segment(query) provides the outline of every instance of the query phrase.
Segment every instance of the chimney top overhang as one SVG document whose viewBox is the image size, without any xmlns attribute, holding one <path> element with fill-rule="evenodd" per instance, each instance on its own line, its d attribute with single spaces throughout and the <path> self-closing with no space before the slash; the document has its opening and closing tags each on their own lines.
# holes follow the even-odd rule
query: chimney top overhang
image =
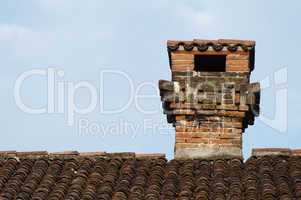
<svg viewBox="0 0 301 200">
<path fill-rule="evenodd" d="M 255 53 L 255 48 L 256 42 L 251 40 L 246 40 L 224 39 L 210 40 L 200 39 L 194 39 L 190 41 L 186 40 L 167 40 L 167 47 L 169 59 L 170 68 L 172 68 L 171 53 L 180 52 L 184 52 L 192 54 L 225 54 L 223 55 L 233 54 L 239 52 L 244 52 L 249 54 L 250 61 L 250 71 L 254 71 Z"/>
<path fill-rule="evenodd" d="M 195 39 L 190 41 L 180 40 L 168 40 L 167 42 L 167 46 L 169 51 L 175 51 L 182 47 L 184 51 L 190 51 L 196 48 L 196 50 L 201 51 L 207 51 L 211 46 L 214 51 L 216 51 L 227 50 L 231 52 L 234 52 L 238 50 L 249 51 L 250 51 L 254 50 L 256 42 L 251 40 L 241 40 L 225 39 L 211 40 Z"/>
</svg>

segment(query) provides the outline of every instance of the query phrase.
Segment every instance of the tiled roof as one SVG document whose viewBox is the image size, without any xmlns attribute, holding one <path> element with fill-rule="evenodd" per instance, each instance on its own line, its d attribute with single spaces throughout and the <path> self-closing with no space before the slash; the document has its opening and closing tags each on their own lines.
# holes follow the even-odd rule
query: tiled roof
<svg viewBox="0 0 301 200">
<path fill-rule="evenodd" d="M 182 47 L 184 49 L 182 50 L 190 51 L 194 49 L 194 48 L 199 51 L 207 51 L 209 47 L 213 47 L 211 48 L 216 51 L 220 51 L 224 49 L 224 48 L 229 51 L 234 52 L 241 48 L 241 50 L 246 51 L 254 51 L 255 46 L 255 42 L 254 41 L 244 40 L 230 40 L 226 39 L 212 40 L 205 40 L 195 39 L 191 41 L 168 40 L 167 44 L 168 50 L 171 51 L 175 51 Z"/>
<path fill-rule="evenodd" d="M 240 158 L 203 160 L 173 160 L 167 161 L 162 155 L 154 154 L 149 155 L 129 153 L 109 154 L 101 152 L 95 153 L 86 153 L 70 152 L 51 154 L 44 152 L 29 153 L 2 152 L 0 158 L 0 199 L 33 199 L 40 200 L 45 199 L 56 200 L 71 199 L 69 200 L 84 199 L 147 199 L 151 200 L 160 199 L 181 199 L 185 200 L 196 199 L 301 199 L 301 156 L 254 156 L 243 162 Z"/>
</svg>

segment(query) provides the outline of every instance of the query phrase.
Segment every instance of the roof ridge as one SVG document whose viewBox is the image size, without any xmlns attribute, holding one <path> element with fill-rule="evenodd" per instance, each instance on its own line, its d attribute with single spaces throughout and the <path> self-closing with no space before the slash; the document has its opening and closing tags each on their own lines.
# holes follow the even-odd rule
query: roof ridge
<svg viewBox="0 0 301 200">
<path fill-rule="evenodd" d="M 301 149 L 297 149 L 283 148 L 253 148 L 252 151 L 252 156 L 270 156 L 274 155 L 291 156 L 301 156 Z"/>
<path fill-rule="evenodd" d="M 98 151 L 88 152 L 68 151 L 50 152 L 44 151 L 19 151 L 12 150 L 8 151 L 0 151 L 0 158 L 30 158 L 51 157 L 49 158 L 66 157 L 80 157 L 84 158 L 97 157 L 105 157 L 112 158 L 110 157 L 119 158 L 166 158 L 165 154 L 159 153 L 146 153 L 124 152 L 112 152 Z"/>
</svg>

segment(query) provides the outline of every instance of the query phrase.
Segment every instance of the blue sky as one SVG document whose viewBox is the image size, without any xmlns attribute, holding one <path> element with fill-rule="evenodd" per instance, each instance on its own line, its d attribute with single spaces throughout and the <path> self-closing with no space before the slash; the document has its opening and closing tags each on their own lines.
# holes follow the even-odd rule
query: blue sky
<svg viewBox="0 0 301 200">
<path fill-rule="evenodd" d="M 28 151 L 35 150 L 60 151 L 67 150 L 90 151 L 111 151 L 156 152 L 166 153 L 169 158 L 173 157 L 174 131 L 165 121 L 165 117 L 162 113 L 160 100 L 153 86 L 160 79 L 170 79 L 166 43 L 167 39 L 183 39 L 190 40 L 194 38 L 216 39 L 221 38 L 250 39 L 257 41 L 255 69 L 252 74 L 252 81 L 259 81 L 264 87 L 261 100 L 262 117 L 256 120 L 255 125 L 248 128 L 244 134 L 244 156 L 248 157 L 252 148 L 259 147 L 280 147 L 301 148 L 301 137 L 299 133 L 301 117 L 301 108 L 299 55 L 301 43 L 301 30 L 299 26 L 301 4 L 298 0 L 285 2 L 279 0 L 259 1 L 261 0 L 243 1 L 234 0 L 226 1 L 173 1 L 169 0 L 155 1 L 100 1 L 42 0 L 20 1 L 13 0 L 0 2 L 0 57 L 1 69 L 0 88 L 1 92 L 0 109 L 1 135 L 0 150 L 9 150 Z M 14 83 L 22 73 L 33 69 L 46 70 L 50 68 L 63 71 L 65 75 L 56 80 L 64 84 L 87 81 L 96 88 L 98 99 L 97 107 L 87 114 L 76 114 L 72 126 L 68 125 L 66 111 L 59 113 L 29 114 L 22 111 L 14 101 Z M 28 105 L 41 108 L 47 104 L 47 84 L 45 76 L 33 76 L 22 84 L 22 99 Z M 100 107 L 106 110 L 119 108 L 129 100 L 132 89 L 140 94 L 156 96 L 149 98 L 143 98 L 129 103 L 129 107 L 119 114 L 108 114 L 101 112 Z M 79 120 L 87 122 L 92 126 L 107 128 L 104 136 L 102 131 L 97 134 L 79 134 Z M 89 93 L 82 88 L 75 93 L 75 102 L 78 107 L 83 108 L 89 104 Z M 113 70 L 126 73 L 133 81 L 133 89 L 126 78 L 120 75 L 107 73 L 101 81 L 100 74 L 104 70 Z M 137 127 L 131 131 L 121 131 L 115 127 L 111 129 L 111 125 L 118 124 L 122 126 L 125 122 Z M 145 114 L 137 109 L 137 103 L 145 110 L 153 110 L 153 114 Z M 159 128 L 155 127 L 143 129 L 145 123 L 160 124 Z M 281 84 L 277 82 L 279 75 Z M 285 77 L 287 72 L 287 82 Z"/>
</svg>

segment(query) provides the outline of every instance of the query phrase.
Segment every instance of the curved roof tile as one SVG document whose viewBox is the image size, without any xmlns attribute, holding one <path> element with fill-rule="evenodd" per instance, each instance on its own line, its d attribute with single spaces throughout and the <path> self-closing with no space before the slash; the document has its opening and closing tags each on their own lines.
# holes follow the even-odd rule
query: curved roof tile
<svg viewBox="0 0 301 200">
<path fill-rule="evenodd" d="M 203 40 L 195 39 L 191 41 L 190 41 L 168 40 L 167 45 L 168 51 L 174 51 L 178 50 L 182 48 L 182 50 L 191 51 L 195 49 L 199 51 L 207 51 L 210 47 L 215 51 L 227 50 L 231 52 L 234 52 L 240 49 L 240 50 L 247 51 L 254 51 L 255 45 L 255 41 L 243 40 L 228 40 L 224 39 L 212 40 Z"/>
<path fill-rule="evenodd" d="M 53 157 L 49 156 L 42 157 L 37 155 L 30 157 L 24 153 L 21 157 L 14 157 L 4 156 L 0 157 L 0 199 L 6 200 L 11 199 L 33 199 L 37 200 L 48 199 L 85 199 L 89 200 L 98 199 L 191 199 L 301 199 L 301 156 L 286 155 L 260 156 L 253 156 L 245 162 L 238 158 L 217 158 L 213 160 L 174 160 L 168 161 L 163 157 L 145 156 L 140 157 L 118 154 L 107 156 L 76 153 L 77 157 L 73 155 L 66 156 L 62 155 Z"/>
</svg>

